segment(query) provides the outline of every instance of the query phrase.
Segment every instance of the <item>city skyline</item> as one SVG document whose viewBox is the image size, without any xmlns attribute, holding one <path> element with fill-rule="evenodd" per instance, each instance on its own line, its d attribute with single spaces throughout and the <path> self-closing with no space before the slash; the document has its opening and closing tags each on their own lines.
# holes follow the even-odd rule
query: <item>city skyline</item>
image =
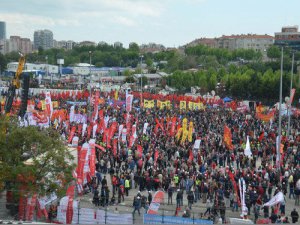
<svg viewBox="0 0 300 225">
<path fill-rule="evenodd" d="M 297 10 L 300 2 L 296 0 L 290 0 L 289 5 L 278 0 L 267 0 L 263 1 L 255 0 L 241 3 L 237 0 L 222 1 L 218 0 L 166 0 L 162 1 L 154 0 L 69 0 L 60 1 L 56 0 L 48 1 L 28 0 L 25 5 L 15 0 L 0 3 L 0 19 L 6 22 L 6 36 L 17 35 L 33 39 L 34 30 L 47 29 L 53 31 L 54 40 L 73 40 L 78 42 L 87 40 L 97 42 L 104 41 L 111 44 L 117 41 L 122 42 L 126 48 L 130 42 L 135 42 L 140 45 L 153 42 L 162 44 L 167 47 L 178 47 L 201 37 L 207 37 L 212 38 L 224 35 L 239 34 L 266 34 L 274 36 L 274 33 L 280 31 L 282 26 L 292 25 L 299 25 L 300 16 Z"/>
</svg>

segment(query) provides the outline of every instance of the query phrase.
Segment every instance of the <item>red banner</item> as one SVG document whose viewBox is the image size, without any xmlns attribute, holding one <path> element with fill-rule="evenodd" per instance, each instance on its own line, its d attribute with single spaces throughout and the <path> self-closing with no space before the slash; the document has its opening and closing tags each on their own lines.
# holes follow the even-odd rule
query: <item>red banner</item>
<svg viewBox="0 0 300 225">
<path fill-rule="evenodd" d="M 133 95 L 129 94 L 127 94 L 126 99 L 126 111 L 129 112 L 133 109 L 132 108 Z"/>
<path fill-rule="evenodd" d="M 66 216 L 66 224 L 72 224 L 73 212 L 73 197 L 69 196 L 67 209 Z"/>
<path fill-rule="evenodd" d="M 67 196 L 74 198 L 72 197 L 74 197 L 75 185 L 70 185 L 67 190 L 66 195 Z"/>
<path fill-rule="evenodd" d="M 19 220 L 25 220 L 25 216 L 26 216 L 25 212 L 27 205 L 27 198 L 23 197 L 22 194 L 22 192 L 19 200 L 19 211 L 18 209 L 19 215 Z"/>
<path fill-rule="evenodd" d="M 95 149 L 95 145 L 93 144 L 90 145 L 91 153 L 89 157 L 89 162 L 90 174 L 93 178 L 95 175 L 95 170 L 96 170 L 95 166 L 96 156 Z"/>
<path fill-rule="evenodd" d="M 232 140 L 232 136 L 231 131 L 229 127 L 225 125 L 224 128 L 224 141 L 227 147 L 231 150 L 233 150 Z"/>
<path fill-rule="evenodd" d="M 29 221 L 33 221 L 33 217 L 36 205 L 37 200 L 37 196 L 35 193 L 31 198 L 30 204 L 26 205 L 30 207 L 26 207 L 30 209 L 29 210 L 27 213 L 27 217 L 26 220 Z"/>
<path fill-rule="evenodd" d="M 89 144 L 85 143 L 82 148 L 80 152 L 79 159 L 78 159 L 77 176 L 77 180 L 78 184 L 83 184 L 84 176 L 84 172 L 83 172 L 86 156 L 88 149 L 88 145 Z"/>
<path fill-rule="evenodd" d="M 98 111 L 99 99 L 100 95 L 99 91 L 96 91 L 95 98 L 94 106 L 94 110 L 92 116 L 93 121 L 96 121 L 98 118 Z"/>
</svg>

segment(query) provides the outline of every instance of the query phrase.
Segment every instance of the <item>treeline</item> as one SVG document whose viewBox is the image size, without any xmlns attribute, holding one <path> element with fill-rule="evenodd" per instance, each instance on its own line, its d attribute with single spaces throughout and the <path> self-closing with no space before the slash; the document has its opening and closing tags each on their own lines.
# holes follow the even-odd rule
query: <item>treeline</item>
<svg viewBox="0 0 300 225">
<path fill-rule="evenodd" d="M 181 92 L 190 91 L 191 86 L 197 86 L 201 87 L 201 94 L 213 90 L 217 91 L 222 95 L 228 95 L 235 97 L 253 99 L 277 99 L 279 87 L 279 76 L 281 53 L 281 49 L 276 46 L 272 46 L 266 50 L 265 54 L 249 49 L 240 49 L 232 51 L 225 49 L 212 48 L 198 44 L 197 46 L 168 50 L 155 53 L 149 53 L 143 54 L 143 63 L 146 63 L 149 72 L 153 73 L 159 70 L 172 74 L 169 78 L 162 83 L 174 87 Z M 46 63 L 46 56 L 49 64 L 56 64 L 57 58 L 63 58 L 65 62 L 65 66 L 70 66 L 80 63 L 89 63 L 91 54 L 91 63 L 98 67 L 107 66 L 109 67 L 116 66 L 137 68 L 141 61 L 141 52 L 137 44 L 131 44 L 129 48 L 117 47 L 107 44 L 101 44 L 96 46 L 84 46 L 80 47 L 76 46 L 71 50 L 59 49 L 54 49 L 44 50 L 40 48 L 37 52 L 26 55 L 27 62 L 34 63 Z M 289 88 L 291 65 L 291 49 L 284 48 L 284 62 L 283 66 L 284 72 L 284 81 L 283 90 L 284 96 L 288 96 Z M 6 67 L 7 62 L 16 61 L 20 58 L 17 52 L 13 52 L 6 55 L 0 55 L 0 65 L 2 72 Z M 295 86 L 297 85 L 296 99 L 299 95 L 299 82 L 295 75 Z M 295 56 L 296 62 L 300 59 L 300 53 L 296 51 Z M 129 72 L 124 74 L 128 76 L 128 81 L 134 82 Z M 294 64 L 294 75 L 297 71 L 297 63 Z M 199 72 L 189 72 L 192 69 Z"/>
<path fill-rule="evenodd" d="M 242 67 L 231 67 L 230 71 L 227 72 L 223 69 L 217 71 L 217 70 L 212 69 L 195 72 L 189 72 L 177 71 L 167 78 L 167 84 L 175 88 L 180 92 L 190 92 L 191 88 L 197 86 L 200 88 L 200 93 L 204 94 L 213 90 L 222 97 L 226 96 L 230 96 L 237 99 L 262 100 L 267 104 L 278 102 L 279 96 L 280 70 L 274 71 L 270 69 L 264 72 L 259 72 L 245 66 Z M 287 96 L 289 96 L 290 84 L 290 73 L 284 72 L 283 77 L 283 99 Z M 298 76 L 294 76 L 294 86 L 296 89 L 295 104 L 296 104 L 300 95 L 299 80 Z"/>
</svg>

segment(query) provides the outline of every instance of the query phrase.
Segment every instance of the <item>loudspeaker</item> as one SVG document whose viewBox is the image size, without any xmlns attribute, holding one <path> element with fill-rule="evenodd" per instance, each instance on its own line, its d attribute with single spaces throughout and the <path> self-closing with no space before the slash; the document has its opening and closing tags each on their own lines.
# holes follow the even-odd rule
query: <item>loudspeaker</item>
<svg viewBox="0 0 300 225">
<path fill-rule="evenodd" d="M 27 110 L 27 105 L 29 92 L 30 80 L 30 76 L 27 74 L 22 74 L 23 82 L 22 86 L 21 99 L 21 106 L 20 108 L 19 115 L 22 119 L 23 118 Z"/>
<path fill-rule="evenodd" d="M 249 108 L 252 110 L 254 110 L 255 106 L 254 108 L 255 104 L 254 106 L 255 102 L 250 101 L 249 104 Z"/>
<path fill-rule="evenodd" d="M 15 95 L 16 90 L 15 86 L 11 84 L 8 90 L 8 92 L 6 96 L 5 107 L 4 105 L 5 110 L 5 113 L 10 113 L 12 106 Z"/>
</svg>

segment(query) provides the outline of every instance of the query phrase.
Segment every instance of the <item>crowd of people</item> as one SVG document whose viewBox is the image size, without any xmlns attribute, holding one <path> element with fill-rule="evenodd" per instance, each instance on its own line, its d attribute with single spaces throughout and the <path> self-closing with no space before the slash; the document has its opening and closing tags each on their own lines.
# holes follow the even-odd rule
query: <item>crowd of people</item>
<svg viewBox="0 0 300 225">
<path fill-rule="evenodd" d="M 241 177 L 246 182 L 245 201 L 247 211 L 243 218 L 250 218 L 256 221 L 261 218 L 268 218 L 273 223 L 294 223 L 298 221 L 298 212 L 300 192 L 300 120 L 292 116 L 290 133 L 287 137 L 287 118 L 283 116 L 282 125 L 282 139 L 283 149 L 279 164 L 276 158 L 276 138 L 278 131 L 278 113 L 268 122 L 256 118 L 255 111 L 243 112 L 235 111 L 229 108 L 217 107 L 207 104 L 205 110 L 181 110 L 178 102 L 174 101 L 170 108 L 144 108 L 138 98 L 134 98 L 131 112 L 127 112 L 125 106 L 112 104 L 106 101 L 98 106 L 103 110 L 107 128 L 114 122 L 127 128 L 127 138 L 125 142 L 118 140 L 116 153 L 104 137 L 106 130 L 98 130 L 95 134 L 96 143 L 104 147 L 105 151 L 97 149 L 96 156 L 96 174 L 84 187 L 86 192 L 93 192 L 93 203 L 97 206 L 117 205 L 123 202 L 133 192 L 133 213 L 139 212 L 142 207 L 147 211 L 151 203 L 153 193 L 158 190 L 162 190 L 166 193 L 167 201 L 163 204 L 173 205 L 176 216 L 190 217 L 192 209 L 202 204 L 206 207 L 201 210 L 201 217 L 213 220 L 218 216 L 225 224 L 228 211 L 241 211 L 241 197 L 238 183 Z M 82 135 L 82 124 L 53 119 L 51 123 L 67 141 L 71 131 L 71 127 L 77 127 L 74 135 L 79 137 L 79 147 L 89 140 L 89 131 Z M 192 140 L 184 140 L 178 135 L 183 119 L 193 123 Z M 286 200 L 271 207 L 263 205 L 279 192 L 283 192 Z M 60 109 L 65 109 L 68 117 L 71 105 L 66 100 L 76 101 L 73 95 L 65 99 L 57 99 Z M 233 148 L 229 148 L 224 140 L 224 125 L 230 128 Z M 87 106 L 75 105 L 75 113 L 87 114 Z M 249 138 L 252 155 L 247 157 L 244 153 L 247 137 Z M 136 128 L 136 135 L 131 146 L 129 142 L 130 130 L 134 124 Z M 100 97 L 104 99 L 113 99 L 116 95 L 112 93 L 100 93 Z M 36 106 L 43 99 L 43 95 L 33 95 L 32 99 Z M 289 216 L 286 211 L 287 202 L 296 206 Z M 87 123 L 100 123 L 100 117 L 93 121 L 88 119 Z M 174 121 L 176 126 L 175 133 L 170 131 Z M 201 140 L 199 147 L 195 148 L 195 140 Z M 119 94 L 119 99 L 125 100 L 124 95 Z M 141 195 L 143 191 L 147 191 L 147 196 Z M 111 182 L 106 181 L 109 175 Z M 144 123 L 148 123 L 146 130 Z M 188 205 L 185 205 L 184 196 Z"/>
</svg>

